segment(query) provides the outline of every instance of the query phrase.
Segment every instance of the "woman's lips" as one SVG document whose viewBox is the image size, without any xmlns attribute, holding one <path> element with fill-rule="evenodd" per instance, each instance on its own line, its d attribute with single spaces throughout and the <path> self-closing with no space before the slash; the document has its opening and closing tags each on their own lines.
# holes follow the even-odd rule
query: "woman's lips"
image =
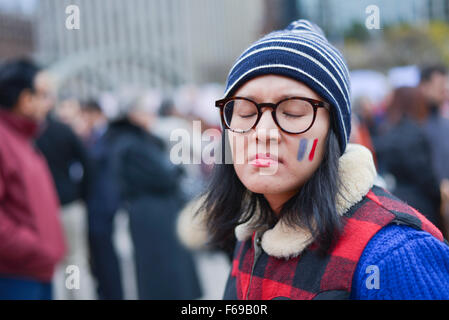
<svg viewBox="0 0 449 320">
<path fill-rule="evenodd" d="M 278 165 L 278 161 L 277 157 L 274 156 L 269 154 L 256 154 L 255 156 L 251 157 L 251 159 L 249 162 L 249 164 L 255 167 L 261 168 L 265 167 L 269 167 L 274 165 Z"/>
</svg>

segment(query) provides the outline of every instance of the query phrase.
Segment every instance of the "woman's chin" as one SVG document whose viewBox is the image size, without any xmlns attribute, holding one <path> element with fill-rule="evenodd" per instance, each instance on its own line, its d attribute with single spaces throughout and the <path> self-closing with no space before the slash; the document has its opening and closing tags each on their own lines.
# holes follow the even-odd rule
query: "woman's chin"
<svg viewBox="0 0 449 320">
<path fill-rule="evenodd" d="M 278 177 L 270 176 L 258 176 L 249 180 L 245 185 L 249 190 L 255 193 L 266 194 L 271 194 L 283 192 L 285 185 L 284 181 Z"/>
</svg>

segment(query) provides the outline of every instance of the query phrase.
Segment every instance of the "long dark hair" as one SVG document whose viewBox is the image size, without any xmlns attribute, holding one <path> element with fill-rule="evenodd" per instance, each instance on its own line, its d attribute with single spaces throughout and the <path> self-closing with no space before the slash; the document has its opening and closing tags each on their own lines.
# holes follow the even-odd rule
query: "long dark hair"
<svg viewBox="0 0 449 320">
<path fill-rule="evenodd" d="M 291 226 L 297 226 L 308 229 L 314 238 L 320 252 L 325 254 L 331 247 L 334 239 L 339 235 L 341 228 L 341 222 L 336 207 L 335 200 L 340 184 L 338 170 L 338 161 L 341 154 L 337 136 L 333 124 L 330 129 L 326 141 L 326 152 L 320 165 L 309 180 L 303 185 L 299 191 L 284 204 L 278 216 L 272 210 L 268 202 L 262 194 L 253 193 L 246 188 L 239 179 L 232 164 L 215 164 L 210 185 L 204 194 L 205 200 L 199 210 L 207 212 L 206 220 L 210 237 L 210 246 L 224 251 L 228 254 L 232 254 L 235 243 L 234 229 L 238 224 L 246 222 L 253 216 L 258 207 L 259 213 L 255 226 L 267 225 L 271 228 L 280 218 Z M 229 142 L 224 133 L 221 141 L 229 148 Z"/>
</svg>

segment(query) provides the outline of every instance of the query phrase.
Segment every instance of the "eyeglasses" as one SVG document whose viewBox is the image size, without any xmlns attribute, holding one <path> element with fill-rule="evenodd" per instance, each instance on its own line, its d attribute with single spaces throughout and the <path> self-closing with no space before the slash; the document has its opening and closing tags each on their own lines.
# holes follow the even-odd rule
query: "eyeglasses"
<svg viewBox="0 0 449 320">
<path fill-rule="evenodd" d="M 321 101 L 303 97 L 292 97 L 286 98 L 276 103 L 257 103 L 248 98 L 242 97 L 230 97 L 216 101 L 216 107 L 220 108 L 220 112 L 221 120 L 225 127 L 233 132 L 240 133 L 245 133 L 256 127 L 262 115 L 262 108 L 267 107 L 272 109 L 271 113 L 274 121 L 279 128 L 286 133 L 299 134 L 308 131 L 313 125 L 315 121 L 318 108 L 323 107 L 329 110 L 331 104 Z"/>
</svg>

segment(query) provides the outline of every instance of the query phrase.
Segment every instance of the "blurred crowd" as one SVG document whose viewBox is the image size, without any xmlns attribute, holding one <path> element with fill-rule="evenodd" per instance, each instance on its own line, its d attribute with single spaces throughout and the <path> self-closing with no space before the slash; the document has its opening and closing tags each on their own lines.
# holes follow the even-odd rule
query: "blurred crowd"
<svg viewBox="0 0 449 320">
<path fill-rule="evenodd" d="M 222 95 L 223 89 L 220 85 L 182 86 L 169 94 L 155 89 L 128 87 L 85 100 L 75 97 L 59 97 L 52 75 L 28 60 L 9 61 L 0 67 L 0 298 L 51 299 L 85 299 L 72 286 L 77 284 L 69 267 L 74 265 L 81 275 L 89 274 L 93 281 L 97 299 L 124 299 L 122 272 L 113 239 L 116 213 L 123 208 L 129 216 L 129 231 L 133 246 L 138 299 L 196 299 L 202 296 L 199 278 L 193 257 L 178 241 L 174 229 L 176 217 L 183 206 L 205 188 L 212 166 L 204 163 L 175 165 L 170 159 L 170 150 L 174 142 L 169 138 L 173 130 L 182 128 L 193 134 L 193 121 L 201 121 L 201 131 L 213 128 L 221 130 L 214 101 Z M 447 237 L 449 209 L 449 108 L 448 72 L 442 65 L 422 67 L 417 85 L 392 87 L 386 80 L 361 82 L 362 87 L 353 98 L 353 125 L 351 141 L 365 145 L 374 155 L 379 175 L 377 182 L 427 216 Z M 190 141 L 184 142 L 191 154 L 202 154 L 201 146 Z M 376 98 L 365 93 L 374 89 Z"/>
<path fill-rule="evenodd" d="M 121 208 L 128 213 L 129 232 L 132 243 L 138 299 L 193 299 L 202 297 L 201 288 L 192 256 L 179 242 L 175 234 L 175 221 L 178 213 L 185 203 L 202 191 L 212 167 L 206 164 L 188 164 L 174 165 L 169 157 L 171 145 L 181 142 L 170 139 L 171 131 L 182 128 L 192 136 L 193 120 L 201 121 L 199 129 L 219 128 L 218 116 L 209 107 L 222 87 L 212 84 L 201 87 L 185 86 L 168 96 L 156 90 L 128 87 L 84 101 L 73 97 L 58 98 L 53 77 L 48 71 L 39 69 L 32 61 L 19 60 L 5 63 L 0 70 L 0 298 L 31 298 L 86 299 L 86 290 L 74 290 L 94 284 L 97 299 L 124 299 L 122 272 L 114 240 L 115 216 Z M 201 145 L 197 146 L 190 140 L 182 142 L 191 154 L 201 154 Z"/>
<path fill-rule="evenodd" d="M 422 213 L 443 232 L 447 239 L 449 228 L 449 151 L 449 82 L 447 69 L 442 65 L 427 65 L 418 70 L 418 75 L 414 78 L 408 70 L 403 69 L 402 81 L 389 81 L 384 79 L 368 82 L 363 90 L 353 99 L 353 130 L 350 140 L 364 145 L 370 149 L 374 155 L 381 184 L 399 198 L 405 201 Z M 370 91 L 378 91 L 374 94 L 365 94 Z"/>
</svg>

